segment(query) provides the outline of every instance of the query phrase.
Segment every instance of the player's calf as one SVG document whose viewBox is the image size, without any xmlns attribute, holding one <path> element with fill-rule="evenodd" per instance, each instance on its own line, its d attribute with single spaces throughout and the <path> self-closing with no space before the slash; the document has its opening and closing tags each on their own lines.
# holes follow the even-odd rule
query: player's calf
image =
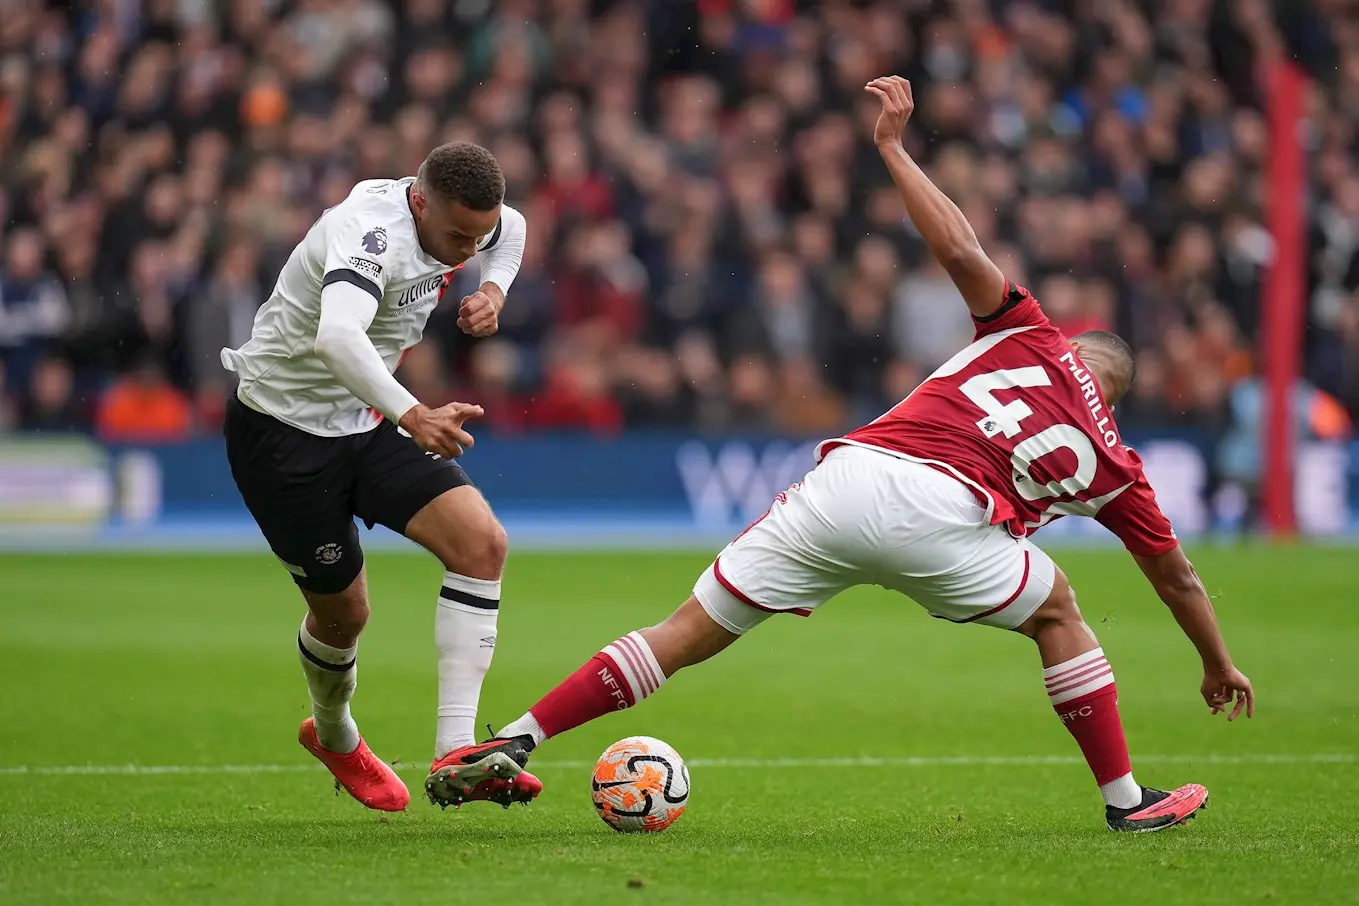
<svg viewBox="0 0 1359 906">
<path fill-rule="evenodd" d="M 1050 596 L 1018 630 L 1033 639 L 1041 652 L 1045 688 L 1059 719 L 1077 742 L 1095 778 L 1106 805 L 1106 821 L 1111 829 L 1123 832 L 1151 832 L 1185 823 L 1207 804 L 1207 790 L 1193 783 L 1168 793 L 1139 785 L 1134 779 L 1118 707 L 1114 674 L 1095 636 L 1080 614 L 1074 593 L 1064 575 L 1058 569 Z"/>
<path fill-rule="evenodd" d="M 1045 689 L 1060 720 L 1077 742 L 1091 770 L 1107 806 L 1122 809 L 1135 809 L 1143 800 L 1142 788 L 1135 782 L 1117 704 L 1117 692 L 1113 672 L 1094 635 L 1081 616 L 1073 592 L 1065 576 L 1058 569 L 1049 597 L 1018 630 L 1036 641 L 1042 659 Z"/>
<path fill-rule="evenodd" d="M 611 712 L 626 709 L 655 693 L 670 676 L 684 667 L 704 661 L 740 638 L 716 623 L 693 596 L 662 623 L 647 630 L 630 633 L 605 648 L 535 704 L 526 714 L 497 733 L 498 738 L 524 737 L 530 749 L 539 743 Z"/>
</svg>

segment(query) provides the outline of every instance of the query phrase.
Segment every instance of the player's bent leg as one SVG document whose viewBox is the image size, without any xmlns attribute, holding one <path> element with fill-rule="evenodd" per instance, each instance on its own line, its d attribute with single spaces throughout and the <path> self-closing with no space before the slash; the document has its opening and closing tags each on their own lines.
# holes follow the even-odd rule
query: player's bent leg
<svg viewBox="0 0 1359 906">
<path fill-rule="evenodd" d="M 538 743 L 609 713 L 629 708 L 655 693 L 666 680 L 680 669 L 701 662 L 723 650 L 740 637 L 713 619 L 696 597 L 691 597 L 666 620 L 650 628 L 628 634 L 603 649 L 540 700 L 520 718 L 502 729 L 484 744 L 467 746 L 450 753 L 427 778 L 426 791 L 431 801 L 441 805 L 460 804 L 484 777 L 505 777 L 522 768 Z M 503 796 L 494 800 L 507 806 L 512 799 Z M 520 772 L 515 779 L 529 776 Z"/>
<path fill-rule="evenodd" d="M 514 802 L 528 803 L 541 792 L 542 783 L 522 769 L 524 757 L 475 743 L 475 721 L 482 683 L 491 663 L 496 641 L 501 577 L 508 549 L 507 535 L 482 495 L 469 484 L 446 490 L 423 507 L 406 523 L 405 534 L 437 556 L 446 570 L 436 609 L 435 638 L 438 661 L 438 703 L 434 759 L 425 785 L 432 803 L 447 807 L 467 801 L 492 801 L 507 807 Z"/>
<path fill-rule="evenodd" d="M 1039 648 L 1046 690 L 1058 716 L 1079 745 L 1105 800 L 1108 826 L 1117 831 L 1147 832 L 1185 823 L 1207 804 L 1207 790 L 1193 783 L 1170 792 L 1141 787 L 1134 779 L 1119 712 L 1114 674 L 1094 634 L 1081 616 L 1073 590 L 1061 570 L 1055 570 L 1051 594 L 1017 630 L 1033 639 Z"/>
<path fill-rule="evenodd" d="M 696 583 L 693 595 L 661 624 L 623 636 L 601 651 L 483 746 L 470 746 L 449 756 L 473 763 L 491 753 L 503 755 L 522 766 L 538 743 L 613 711 L 629 708 L 651 695 L 675 672 L 715 655 L 774 612 L 786 611 L 805 614 L 850 584 L 848 578 L 817 566 L 787 539 L 816 535 L 816 527 L 825 527 L 825 519 L 796 494 L 797 486 L 778 499 L 771 512 L 726 549 Z M 433 801 L 443 801 L 452 792 L 433 774 L 427 789 Z M 730 567 L 738 582 L 769 603 L 760 605 L 721 570 Z"/>
<path fill-rule="evenodd" d="M 298 638 L 299 657 L 311 697 L 313 715 L 299 727 L 298 742 L 327 767 L 346 791 L 365 806 L 386 811 L 400 811 L 409 804 L 409 791 L 390 767 L 375 756 L 360 736 L 349 707 L 357 685 L 357 641 L 370 612 L 364 571 L 361 567 L 342 591 L 330 592 L 327 580 L 298 581 L 310 609 L 300 628 Z"/>
<path fill-rule="evenodd" d="M 501 591 L 501 578 L 508 549 L 507 535 L 480 492 L 469 484 L 444 491 L 418 511 L 405 526 L 406 535 L 436 555 L 446 570 L 436 603 L 435 620 L 435 644 L 438 662 L 438 700 L 434 757 L 436 761 L 456 749 L 475 743 L 476 716 L 482 684 L 491 664 L 496 643 Z"/>
</svg>

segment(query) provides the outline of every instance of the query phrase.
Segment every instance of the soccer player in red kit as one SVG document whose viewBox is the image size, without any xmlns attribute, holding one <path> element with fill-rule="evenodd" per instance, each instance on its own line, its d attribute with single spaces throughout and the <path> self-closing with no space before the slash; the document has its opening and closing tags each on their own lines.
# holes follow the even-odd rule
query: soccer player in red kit
<svg viewBox="0 0 1359 906">
<path fill-rule="evenodd" d="M 1208 597 L 1158 505 L 1136 454 L 1123 445 L 1111 409 L 1133 382 L 1134 359 L 1127 345 L 1115 335 L 1096 330 L 1068 339 L 1050 323 L 1031 294 L 1006 280 L 985 254 L 963 215 L 906 154 L 899 137 L 914 107 L 908 81 L 891 76 L 865 86 L 883 105 L 874 136 L 914 224 L 958 288 L 976 322 L 976 338 L 890 411 L 872 423 L 818 447 L 816 468 L 776 499 L 769 512 L 724 549 L 696 583 L 693 596 L 663 623 L 616 640 L 478 750 L 523 765 L 537 743 L 597 717 L 634 704 L 655 692 L 677 670 L 708 659 L 775 612 L 806 614 L 854 584 L 875 584 L 901 592 L 939 618 L 997 626 L 1027 635 L 1037 643 L 1050 702 L 1082 751 L 1104 796 L 1107 824 L 1117 831 L 1153 831 L 1184 823 L 1206 804 L 1207 790 L 1193 783 L 1168 792 L 1141 786 L 1133 776 L 1118 709 L 1114 675 L 1062 572 L 1027 536 L 1053 518 L 1076 514 L 1095 518 L 1120 538 L 1200 654 L 1205 672 L 1200 693 L 1213 712 L 1253 715 L 1252 684 L 1232 664 Z M 426 790 L 435 802 L 451 793 L 434 784 Z"/>
</svg>

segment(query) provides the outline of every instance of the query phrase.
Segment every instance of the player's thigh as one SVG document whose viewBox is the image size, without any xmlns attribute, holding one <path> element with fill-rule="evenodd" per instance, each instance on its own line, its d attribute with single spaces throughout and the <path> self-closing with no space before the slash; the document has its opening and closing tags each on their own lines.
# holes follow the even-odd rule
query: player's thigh
<svg viewBox="0 0 1359 906">
<path fill-rule="evenodd" d="M 241 496 L 272 550 L 298 586 L 305 591 L 323 595 L 339 594 L 348 590 L 363 569 L 363 555 L 354 521 L 354 478 L 350 467 L 349 438 L 322 438 L 302 432 L 255 411 L 232 399 L 228 405 L 224 429 L 229 465 Z"/>
<path fill-rule="evenodd" d="M 447 568 L 478 578 L 498 579 L 507 546 L 505 534 L 486 501 L 456 462 L 425 453 L 412 439 L 386 422 L 359 456 L 355 511 L 368 525 L 381 524 L 410 538 L 436 555 Z"/>
</svg>

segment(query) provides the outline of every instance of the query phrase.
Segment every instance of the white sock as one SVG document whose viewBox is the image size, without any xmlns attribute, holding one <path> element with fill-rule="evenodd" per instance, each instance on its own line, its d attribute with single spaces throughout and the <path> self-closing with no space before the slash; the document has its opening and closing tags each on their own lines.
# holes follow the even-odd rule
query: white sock
<svg viewBox="0 0 1359 906">
<path fill-rule="evenodd" d="M 350 713 L 349 703 L 357 686 L 356 645 L 349 648 L 339 649 L 317 640 L 308 632 L 305 618 L 298 634 L 299 657 L 310 693 L 315 727 L 319 743 L 329 751 L 346 754 L 358 748 L 360 738 L 357 726 Z"/>
<path fill-rule="evenodd" d="M 500 580 L 477 579 L 446 571 L 436 613 L 435 637 L 438 660 L 438 700 L 435 753 L 437 759 L 460 747 L 474 743 L 477 708 L 483 680 L 490 667 L 495 646 L 501 584 Z"/>
<path fill-rule="evenodd" d="M 527 712 L 522 716 L 496 733 L 496 738 L 511 739 L 522 736 L 528 736 L 532 738 L 534 746 L 542 743 L 548 736 L 531 712 Z"/>
<path fill-rule="evenodd" d="M 1141 805 L 1143 797 L 1142 790 L 1131 772 L 1100 786 L 1100 791 L 1106 804 L 1118 808 L 1133 808 Z"/>
</svg>

